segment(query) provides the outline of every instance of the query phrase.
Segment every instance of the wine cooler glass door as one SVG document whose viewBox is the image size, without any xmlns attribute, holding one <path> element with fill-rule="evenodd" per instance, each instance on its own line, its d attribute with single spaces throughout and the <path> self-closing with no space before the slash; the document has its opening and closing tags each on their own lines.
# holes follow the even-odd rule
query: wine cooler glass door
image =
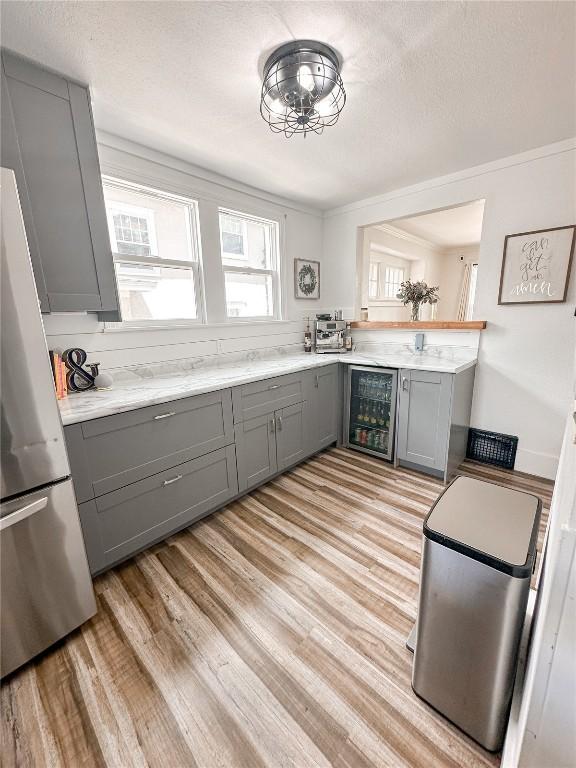
<svg viewBox="0 0 576 768">
<path fill-rule="evenodd" d="M 395 412 L 397 371 L 393 370 L 373 368 L 363 368 L 351 366 L 349 372 L 349 395 L 348 442 L 349 446 L 390 459 L 392 459 Z"/>
</svg>

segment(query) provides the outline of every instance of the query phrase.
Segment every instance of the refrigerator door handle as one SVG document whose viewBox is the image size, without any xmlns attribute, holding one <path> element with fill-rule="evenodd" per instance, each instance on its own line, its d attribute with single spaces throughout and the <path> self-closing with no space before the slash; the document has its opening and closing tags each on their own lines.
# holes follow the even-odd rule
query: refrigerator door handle
<svg viewBox="0 0 576 768">
<path fill-rule="evenodd" d="M 18 509 L 5 517 L 0 519 L 0 532 L 44 509 L 47 505 L 48 501 L 48 497 L 43 497 Z"/>
</svg>

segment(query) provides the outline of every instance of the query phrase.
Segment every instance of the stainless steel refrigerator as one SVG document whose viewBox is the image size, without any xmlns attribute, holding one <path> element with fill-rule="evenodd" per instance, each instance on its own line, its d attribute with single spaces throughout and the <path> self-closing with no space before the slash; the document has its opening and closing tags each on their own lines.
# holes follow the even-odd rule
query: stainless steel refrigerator
<svg viewBox="0 0 576 768">
<path fill-rule="evenodd" d="M 393 459 L 397 389 L 397 370 L 383 368 L 349 365 L 348 370 L 348 378 L 346 390 L 346 405 L 344 438 L 347 446 L 391 461 Z"/>
<path fill-rule="evenodd" d="M 1 390 L 0 433 L 1 452 L 0 553 L 1 628 L 0 675 L 6 675 L 74 629 L 95 613 L 96 607 L 57 403 L 14 173 L 2 167 L 0 171 L 1 231 L 1 353 L 0 386 Z"/>
</svg>

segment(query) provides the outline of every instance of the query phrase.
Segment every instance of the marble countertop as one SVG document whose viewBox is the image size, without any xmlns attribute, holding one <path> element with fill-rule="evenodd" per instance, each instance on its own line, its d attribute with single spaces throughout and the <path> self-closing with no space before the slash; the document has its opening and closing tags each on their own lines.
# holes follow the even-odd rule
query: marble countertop
<svg viewBox="0 0 576 768">
<path fill-rule="evenodd" d="M 113 389 L 70 394 L 58 403 L 63 424 L 69 425 L 139 408 L 218 390 L 276 376 L 338 363 L 396 368 L 405 367 L 414 369 L 453 373 L 457 373 L 474 365 L 476 360 L 461 361 L 425 355 L 388 354 L 380 355 L 353 352 L 339 355 L 304 353 L 270 359 L 243 361 L 227 366 L 202 367 L 185 373 L 175 373 L 143 376 L 135 380 L 115 382 Z"/>
</svg>

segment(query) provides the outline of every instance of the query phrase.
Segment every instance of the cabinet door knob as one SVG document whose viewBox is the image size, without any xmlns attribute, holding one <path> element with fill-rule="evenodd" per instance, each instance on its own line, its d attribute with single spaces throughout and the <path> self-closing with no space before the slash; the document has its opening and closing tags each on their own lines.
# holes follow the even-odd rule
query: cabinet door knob
<svg viewBox="0 0 576 768">
<path fill-rule="evenodd" d="M 402 390 L 404 391 L 408 391 L 408 377 L 403 376 L 402 379 Z"/>
<path fill-rule="evenodd" d="M 275 421 L 275 419 L 273 418 L 271 419 L 270 420 L 270 433 L 274 433 L 276 428 Z"/>
<path fill-rule="evenodd" d="M 317 373 L 315 376 L 315 388 L 319 388 L 319 377 Z"/>
<path fill-rule="evenodd" d="M 282 422 L 282 418 L 283 417 L 279 416 L 277 418 L 277 425 L 278 431 L 281 431 L 283 427 Z"/>
<path fill-rule="evenodd" d="M 171 417 L 177 414 L 174 412 L 166 412 L 168 413 L 161 414 L 154 416 L 154 420 L 159 420 Z"/>
<path fill-rule="evenodd" d="M 162 486 L 167 486 L 172 484 L 182 479 L 183 475 L 178 475 L 170 479 L 163 481 Z"/>
</svg>

